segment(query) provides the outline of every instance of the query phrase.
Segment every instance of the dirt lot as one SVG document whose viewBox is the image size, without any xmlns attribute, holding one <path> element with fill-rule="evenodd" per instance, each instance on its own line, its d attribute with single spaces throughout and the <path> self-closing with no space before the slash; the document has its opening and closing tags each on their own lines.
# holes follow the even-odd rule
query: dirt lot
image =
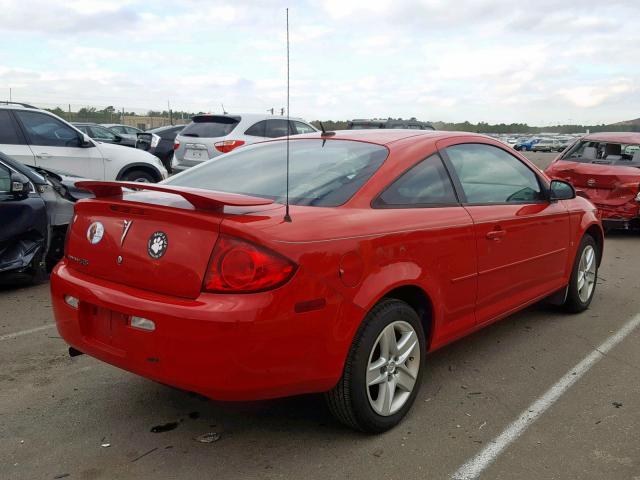
<svg viewBox="0 0 640 480">
<path fill-rule="evenodd" d="M 430 355 L 425 381 L 412 411 L 399 427 L 381 436 L 363 436 L 341 427 L 330 416 L 318 395 L 264 402 L 233 404 L 214 402 L 137 377 L 86 356 L 70 358 L 52 323 L 48 285 L 0 291 L 0 479 L 128 479 L 132 478 L 183 479 L 334 479 L 422 479 L 471 478 L 458 469 L 466 463 L 490 460 L 479 479 L 640 479 L 640 329 L 628 332 L 609 350 L 599 346 L 639 314 L 640 308 L 640 235 L 615 233 L 608 236 L 596 296 L 591 309 L 582 314 L 568 316 L 538 305 Z M 513 422 L 524 412 L 539 416 L 523 429 L 513 428 Z M 221 440 L 207 445 L 193 439 L 209 432 L 218 432 Z M 508 442 L 498 454 L 475 458 L 486 447 L 499 446 L 506 438 Z M 575 367 L 589 354 L 598 361 L 588 370 Z M 538 154 L 531 158 L 544 167 L 554 155 Z M 561 388 L 551 400 L 545 393 L 558 381 Z"/>
</svg>

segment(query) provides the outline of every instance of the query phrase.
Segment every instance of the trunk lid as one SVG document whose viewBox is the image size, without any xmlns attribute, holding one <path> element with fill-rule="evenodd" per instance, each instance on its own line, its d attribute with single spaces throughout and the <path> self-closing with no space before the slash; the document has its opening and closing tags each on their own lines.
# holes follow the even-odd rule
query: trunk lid
<svg viewBox="0 0 640 480">
<path fill-rule="evenodd" d="M 94 277 L 131 287 L 184 298 L 196 298 L 200 293 L 209 260 L 219 234 L 219 229 L 226 205 L 270 204 L 269 200 L 188 189 L 175 190 L 168 186 L 132 184 L 137 188 L 153 191 L 122 192 L 122 187 L 130 184 L 111 182 L 78 182 L 78 186 L 93 192 L 97 198 L 79 201 L 76 205 L 76 215 L 69 232 L 66 247 L 67 261 L 70 267 Z"/>
</svg>

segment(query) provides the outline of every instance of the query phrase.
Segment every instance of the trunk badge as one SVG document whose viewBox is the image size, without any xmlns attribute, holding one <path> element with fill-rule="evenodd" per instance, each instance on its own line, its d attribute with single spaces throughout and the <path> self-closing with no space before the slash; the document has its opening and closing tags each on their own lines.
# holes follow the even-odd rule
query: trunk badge
<svg viewBox="0 0 640 480">
<path fill-rule="evenodd" d="M 117 264 L 119 265 L 121 264 L 123 260 L 122 256 L 118 256 L 117 259 Z"/>
<path fill-rule="evenodd" d="M 104 233 L 104 225 L 100 222 L 93 222 L 89 227 L 87 231 L 87 237 L 88 241 L 92 244 L 97 244 L 102 240 Z"/>
<path fill-rule="evenodd" d="M 165 232 L 159 231 L 155 231 L 151 236 L 148 241 L 148 255 L 154 259 L 158 259 L 162 257 L 165 253 L 167 249 L 168 245 L 168 238 Z"/>
<path fill-rule="evenodd" d="M 596 183 L 595 179 L 591 178 L 587 180 L 587 185 L 591 187 L 596 185 Z"/>
<path fill-rule="evenodd" d="M 132 224 L 132 220 L 124 220 L 123 223 L 123 229 L 121 239 L 121 247 L 123 246 L 125 239 L 130 228 Z"/>
</svg>

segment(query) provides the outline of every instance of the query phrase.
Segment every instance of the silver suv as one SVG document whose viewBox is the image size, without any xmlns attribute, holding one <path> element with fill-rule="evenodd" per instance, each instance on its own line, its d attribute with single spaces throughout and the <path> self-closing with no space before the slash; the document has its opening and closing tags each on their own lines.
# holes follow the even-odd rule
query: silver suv
<svg viewBox="0 0 640 480">
<path fill-rule="evenodd" d="M 226 114 L 222 115 L 208 114 L 194 116 L 191 123 L 184 128 L 176 137 L 174 145 L 174 159 L 172 165 L 173 172 L 178 173 L 202 162 L 231 151 L 237 147 L 273 138 L 287 136 L 287 119 L 280 116 L 257 114 Z M 299 118 L 290 118 L 290 135 L 317 132 L 316 128 Z"/>
</svg>

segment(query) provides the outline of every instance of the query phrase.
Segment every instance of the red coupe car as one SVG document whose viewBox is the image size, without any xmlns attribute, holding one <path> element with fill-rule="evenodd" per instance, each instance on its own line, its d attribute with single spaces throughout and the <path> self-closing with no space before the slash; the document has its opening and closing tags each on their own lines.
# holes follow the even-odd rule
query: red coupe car
<svg viewBox="0 0 640 480">
<path fill-rule="evenodd" d="M 640 228 L 640 133 L 595 133 L 582 138 L 556 159 L 545 171 L 549 177 L 569 181 L 583 195 L 589 198 L 597 207 L 605 228 Z"/>
<path fill-rule="evenodd" d="M 290 139 L 290 176 L 286 177 L 287 141 L 277 140 L 248 146 L 189 170 L 158 185 L 109 182 L 82 182 L 81 187 L 95 193 L 95 198 L 78 202 L 66 246 L 66 255 L 52 273 L 51 288 L 58 331 L 73 349 L 154 380 L 221 400 L 253 400 L 324 391 L 330 409 L 343 423 L 366 432 L 381 432 L 397 424 L 415 401 L 428 353 L 548 296 L 571 312 L 586 310 L 593 298 L 604 235 L 594 207 L 564 181 L 551 181 L 524 157 L 491 138 L 473 134 L 401 130 L 369 131 L 361 130 L 309 135 Z M 290 221 L 284 215 L 288 196 Z"/>
</svg>

